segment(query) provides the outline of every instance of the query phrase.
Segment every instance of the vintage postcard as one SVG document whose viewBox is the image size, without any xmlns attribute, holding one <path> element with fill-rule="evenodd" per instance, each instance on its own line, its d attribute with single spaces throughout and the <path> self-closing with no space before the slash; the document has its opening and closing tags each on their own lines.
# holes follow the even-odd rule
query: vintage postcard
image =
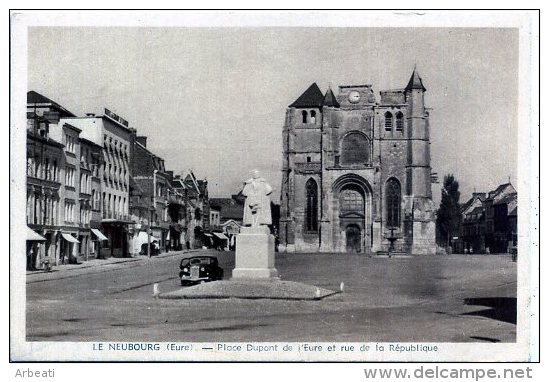
<svg viewBox="0 0 549 382">
<path fill-rule="evenodd" d="M 83 11 L 11 11 L 11 25 L 10 357 L 12 361 L 492 361 L 534 361 L 538 359 L 539 282 L 538 213 L 538 61 L 539 25 L 536 11 L 392 11 L 299 12 Z"/>
</svg>

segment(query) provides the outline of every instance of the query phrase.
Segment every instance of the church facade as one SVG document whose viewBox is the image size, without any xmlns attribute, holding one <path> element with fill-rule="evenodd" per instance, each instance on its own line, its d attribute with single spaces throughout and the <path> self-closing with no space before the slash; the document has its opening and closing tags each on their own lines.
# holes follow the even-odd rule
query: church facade
<svg viewBox="0 0 549 382">
<path fill-rule="evenodd" d="M 381 91 L 378 102 L 371 85 L 356 85 L 340 86 L 336 96 L 330 88 L 324 95 L 315 82 L 287 108 L 283 136 L 283 157 L 280 222 L 279 227 L 280 250 L 290 252 L 345 252 L 370 254 L 403 253 L 418 255 L 435 253 L 435 210 L 431 197 L 431 174 L 429 126 L 429 112 L 424 103 L 425 86 L 415 69 L 405 89 Z"/>
</svg>

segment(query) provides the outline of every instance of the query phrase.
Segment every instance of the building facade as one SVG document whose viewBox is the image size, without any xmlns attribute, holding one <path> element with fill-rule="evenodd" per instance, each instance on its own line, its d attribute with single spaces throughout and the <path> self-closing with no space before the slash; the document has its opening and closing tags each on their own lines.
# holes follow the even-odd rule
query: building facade
<svg viewBox="0 0 549 382">
<path fill-rule="evenodd" d="M 101 249 L 103 241 L 107 240 L 106 236 L 101 232 L 101 183 L 103 164 L 102 147 L 95 143 L 87 139 L 80 137 L 80 201 L 81 205 L 80 214 L 80 221 L 81 227 L 86 229 L 79 239 L 81 248 L 80 252 L 86 260 L 93 258 L 102 258 Z"/>
<path fill-rule="evenodd" d="M 147 149 L 147 138 L 143 136 L 136 136 L 132 141 L 132 151 L 131 168 L 133 181 L 141 194 L 139 198 L 132 197 L 131 213 L 133 218 L 136 223 L 133 235 L 133 253 L 141 252 L 141 246 L 151 240 L 145 235 L 151 235 L 153 240 L 157 241 L 161 250 L 166 250 L 170 232 L 170 217 L 168 212 L 170 192 L 172 188 L 170 182 L 170 175 L 166 172 L 164 160 Z"/>
<path fill-rule="evenodd" d="M 108 240 L 102 240 L 101 257 L 130 257 L 131 234 L 130 230 L 133 223 L 130 219 L 129 210 L 130 150 L 131 133 L 128 122 L 106 108 L 104 114 L 97 116 L 91 113 L 84 117 L 67 118 L 62 121 L 81 129 L 81 137 L 94 143 L 102 148 L 101 156 L 98 160 L 100 164 L 100 172 L 102 176 L 100 180 L 101 226 L 101 231 Z"/>
<path fill-rule="evenodd" d="M 511 183 L 500 184 L 495 190 L 486 193 L 475 192 L 469 200 L 461 206 L 462 219 L 460 230 L 460 237 L 456 239 L 453 250 L 459 253 L 504 253 L 517 246 L 517 192 Z"/>
<path fill-rule="evenodd" d="M 169 181 L 169 185 L 167 189 L 168 197 L 168 209 L 169 229 L 166 246 L 168 250 L 182 250 L 185 242 L 185 237 L 184 233 L 186 229 L 186 203 L 184 193 L 180 192 L 177 188 L 180 184 L 175 178 L 172 170 L 166 171 Z"/>
<path fill-rule="evenodd" d="M 61 183 L 63 178 L 65 162 L 64 157 L 64 145 L 51 137 L 49 131 L 50 121 L 42 115 L 38 115 L 33 112 L 27 112 L 27 182 L 26 215 L 28 227 L 44 237 L 45 242 L 27 241 L 27 269 L 31 270 L 42 268 L 44 262 L 47 258 L 53 265 L 59 257 L 61 248 L 61 222 L 60 211 L 63 207 L 64 201 L 61 191 Z"/>
<path fill-rule="evenodd" d="M 425 106 L 424 95 L 426 90 L 418 73 L 415 69 L 405 89 L 381 91 L 379 103 L 370 84 L 341 86 L 336 97 L 330 88 L 324 95 L 316 84 L 311 85 L 286 111 L 286 120 L 283 132 L 283 168 L 279 233 L 281 250 L 305 252 L 349 252 L 373 254 L 391 251 L 413 254 L 434 254 L 436 250 L 434 217 L 435 211 L 431 197 L 431 175 L 429 125 L 429 111 Z"/>
<path fill-rule="evenodd" d="M 89 237 L 89 226 L 86 228 L 86 215 L 82 213 L 82 209 L 86 210 L 85 204 L 86 196 L 83 194 L 81 200 L 80 175 L 80 129 L 68 123 L 61 119 L 58 123 L 50 125 L 50 132 L 53 138 L 61 141 L 64 145 L 65 165 L 63 171 L 64 175 L 61 185 L 61 191 L 63 195 L 63 202 L 61 216 L 61 232 L 62 238 L 60 256 L 57 262 L 62 264 L 78 262 L 79 258 L 84 254 L 81 251 L 86 249 L 81 244 L 79 237 Z"/>
<path fill-rule="evenodd" d="M 185 188 L 186 216 L 187 225 L 186 236 L 186 243 L 189 248 L 200 248 L 206 246 L 211 245 L 213 235 L 209 232 L 209 205 L 208 182 L 205 180 L 198 180 L 191 170 L 186 177 L 181 179 Z"/>
</svg>

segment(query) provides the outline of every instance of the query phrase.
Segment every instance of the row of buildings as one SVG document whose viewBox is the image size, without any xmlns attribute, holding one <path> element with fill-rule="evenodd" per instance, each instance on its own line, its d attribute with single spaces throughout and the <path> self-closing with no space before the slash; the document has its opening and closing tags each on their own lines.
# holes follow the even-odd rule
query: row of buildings
<svg viewBox="0 0 549 382">
<path fill-rule="evenodd" d="M 487 193 L 481 192 L 474 192 L 471 198 L 461 206 L 461 214 L 460 237 L 453 237 L 453 251 L 459 253 L 502 253 L 515 251 L 517 244 L 517 192 L 511 183 L 500 184 L 496 189 Z"/>
<path fill-rule="evenodd" d="M 56 102 L 34 91 L 27 93 L 27 196 L 26 200 L 27 232 L 27 269 L 43 268 L 45 262 L 52 264 L 76 262 L 92 258 L 125 257 L 149 251 L 150 247 L 160 250 L 202 247 L 210 218 L 207 181 L 196 178 L 191 170 L 185 177 L 166 170 L 164 159 L 153 153 L 147 146 L 147 137 L 137 135 L 137 131 L 124 119 L 107 109 L 100 115 L 90 113 L 85 116 L 77 116 Z"/>
</svg>

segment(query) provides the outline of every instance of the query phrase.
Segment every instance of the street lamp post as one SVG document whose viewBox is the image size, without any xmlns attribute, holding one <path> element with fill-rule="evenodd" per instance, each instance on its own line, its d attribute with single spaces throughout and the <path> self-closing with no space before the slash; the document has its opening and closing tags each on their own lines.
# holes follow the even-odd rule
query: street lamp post
<svg viewBox="0 0 549 382">
<path fill-rule="evenodd" d="M 147 250 L 147 255 L 149 259 L 151 256 L 151 247 L 150 232 L 151 234 L 150 223 L 147 227 L 147 237 L 148 241 Z"/>
<path fill-rule="evenodd" d="M 156 213 L 156 185 L 157 187 L 156 179 L 156 175 L 158 171 L 156 168 L 153 172 L 153 206 Z M 151 215 L 151 220 L 149 221 L 149 225 L 147 230 L 148 244 L 147 249 L 149 259 L 151 256 L 151 239 L 150 241 L 151 230 L 150 226 L 152 221 L 152 217 Z"/>
</svg>

